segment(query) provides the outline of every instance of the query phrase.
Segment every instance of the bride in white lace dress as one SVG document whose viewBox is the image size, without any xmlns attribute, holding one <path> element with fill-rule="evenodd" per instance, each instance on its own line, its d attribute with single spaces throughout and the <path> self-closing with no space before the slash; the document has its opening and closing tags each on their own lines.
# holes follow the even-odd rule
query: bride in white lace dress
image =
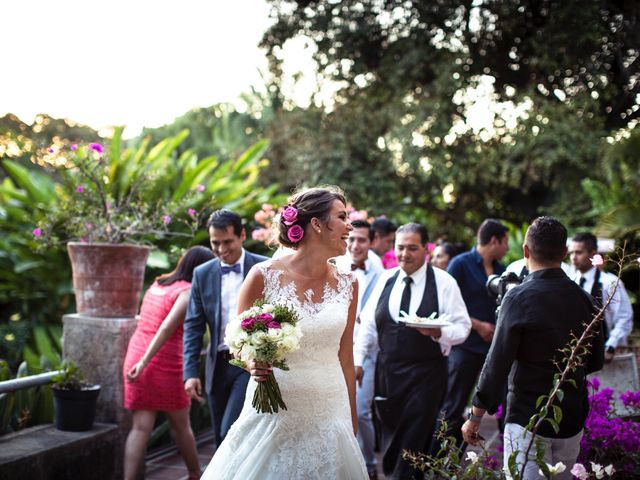
<svg viewBox="0 0 640 480">
<path fill-rule="evenodd" d="M 309 479 L 367 479 L 368 475 L 355 435 L 357 420 L 355 409 L 355 374 L 353 362 L 352 340 L 357 298 L 357 284 L 351 273 L 341 273 L 327 259 L 345 254 L 346 242 L 351 227 L 347 217 L 344 195 L 336 188 L 313 188 L 294 194 L 278 222 L 280 243 L 295 250 L 293 254 L 257 265 L 249 273 L 239 294 L 238 311 L 244 311 L 260 298 L 265 298 L 269 303 L 286 304 L 298 311 L 303 334 L 299 350 L 287 355 L 289 371 L 273 370 L 288 409 L 273 414 L 256 412 L 251 403 L 257 382 L 263 381 L 271 370 L 269 365 L 251 364 L 249 368 L 254 382 L 249 383 L 242 412 L 219 447 L 202 478 L 231 480 L 268 479 L 278 480 Z"/>
</svg>

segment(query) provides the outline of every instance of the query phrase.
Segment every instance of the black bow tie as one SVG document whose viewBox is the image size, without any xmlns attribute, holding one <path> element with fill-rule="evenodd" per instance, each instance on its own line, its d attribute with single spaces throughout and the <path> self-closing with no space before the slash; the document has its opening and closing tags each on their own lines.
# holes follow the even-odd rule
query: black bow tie
<svg viewBox="0 0 640 480">
<path fill-rule="evenodd" d="M 241 265 L 238 263 L 232 266 L 221 266 L 221 270 L 223 276 L 233 271 L 234 272 L 240 274 L 241 272 Z"/>
<path fill-rule="evenodd" d="M 364 263 L 364 262 L 361 264 L 351 264 L 351 270 L 354 271 L 358 269 L 361 269 L 366 272 L 366 267 Z"/>
</svg>

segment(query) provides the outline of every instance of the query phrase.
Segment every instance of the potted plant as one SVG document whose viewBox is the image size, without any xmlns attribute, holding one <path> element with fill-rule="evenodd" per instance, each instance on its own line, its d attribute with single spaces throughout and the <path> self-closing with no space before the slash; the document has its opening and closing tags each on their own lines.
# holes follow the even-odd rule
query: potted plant
<svg viewBox="0 0 640 480">
<path fill-rule="evenodd" d="M 96 408 L 96 403 L 100 390 L 100 385 L 93 385 L 87 382 L 79 368 L 72 361 L 65 361 L 62 365 L 62 372 L 52 379 L 52 390 L 54 402 L 54 424 L 59 430 L 80 432 L 92 429 Z"/>
<path fill-rule="evenodd" d="M 71 263 L 77 311 L 87 315 L 101 317 L 132 317 L 136 315 L 144 278 L 144 273 L 152 240 L 171 235 L 181 235 L 191 238 L 198 225 L 199 215 L 195 208 L 204 206 L 205 188 L 202 184 L 192 187 L 197 178 L 179 179 L 179 189 L 167 188 L 167 184 L 175 179 L 167 177 L 174 174 L 166 165 L 173 160 L 172 154 L 181 140 L 175 137 L 161 142 L 147 153 L 147 143 L 138 149 L 121 150 L 121 130 L 117 128 L 108 148 L 99 143 L 79 144 L 63 142 L 48 149 L 48 162 L 57 166 L 56 174 L 62 181 L 56 185 L 58 198 L 44 219 L 33 232 L 34 236 L 49 240 L 49 245 L 66 244 Z"/>
</svg>

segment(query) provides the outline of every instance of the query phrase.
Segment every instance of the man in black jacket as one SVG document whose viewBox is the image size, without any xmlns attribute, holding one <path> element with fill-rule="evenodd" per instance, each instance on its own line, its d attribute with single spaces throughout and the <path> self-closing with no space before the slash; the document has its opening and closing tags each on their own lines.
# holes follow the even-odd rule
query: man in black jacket
<svg viewBox="0 0 640 480">
<path fill-rule="evenodd" d="M 526 461 L 524 457 L 532 435 L 524 429 L 537 410 L 536 401 L 542 395 L 548 395 L 552 387 L 554 376 L 566 363 L 565 355 L 559 351 L 566 347 L 574 336 L 580 337 L 595 311 L 591 297 L 567 277 L 559 266 L 567 253 L 567 231 L 561 223 L 550 217 L 539 217 L 530 226 L 525 237 L 524 252 L 530 272 L 521 285 L 512 288 L 505 296 L 501 305 L 495 337 L 482 370 L 467 422 L 462 427 L 463 438 L 471 445 L 479 443 L 478 430 L 484 412 L 494 413 L 503 397 L 504 385 L 508 377 L 509 383 L 504 441 L 504 456 L 505 466 L 512 452 L 518 452 L 517 465 L 526 463 L 524 479 L 539 478 L 538 467 L 534 462 L 535 448 L 530 451 Z M 579 452 L 579 445 L 588 411 L 586 375 L 602 368 L 604 362 L 602 329 L 598 328 L 584 361 L 569 377 L 575 381 L 575 387 L 568 383 L 562 386 L 563 398 L 555 401 L 563 413 L 557 433 L 547 421 L 539 429 L 537 438 L 545 447 L 544 462 L 553 465 L 560 461 L 567 467 L 565 472 L 553 478 L 571 478 L 569 471 L 574 464 Z"/>
</svg>

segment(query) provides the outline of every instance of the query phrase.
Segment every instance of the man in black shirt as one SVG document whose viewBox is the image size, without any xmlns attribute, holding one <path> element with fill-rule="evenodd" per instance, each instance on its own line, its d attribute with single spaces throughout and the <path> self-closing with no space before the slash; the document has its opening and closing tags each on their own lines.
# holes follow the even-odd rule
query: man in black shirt
<svg viewBox="0 0 640 480">
<path fill-rule="evenodd" d="M 533 460 L 535 449 L 531 450 L 525 462 L 524 455 L 531 437 L 530 432 L 524 433 L 524 428 L 535 413 L 538 396 L 550 394 L 554 376 L 558 372 L 557 361 L 563 368 L 566 360 L 560 350 L 568 345 L 574 335 L 579 337 L 594 316 L 594 306 L 591 298 L 566 276 L 559 266 L 567 253 L 567 231 L 561 223 L 550 217 L 539 217 L 530 226 L 525 237 L 524 252 L 530 272 L 521 285 L 512 288 L 504 297 L 500 311 L 496 332 L 479 380 L 469 418 L 462 428 L 463 438 L 472 446 L 479 442 L 477 434 L 484 411 L 494 413 L 502 400 L 505 382 L 509 379 L 505 432 L 504 460 L 506 464 L 511 452 L 518 451 L 517 464 L 526 463 L 524 479 L 539 478 L 538 467 Z M 597 335 L 591 339 L 591 346 L 584 362 L 570 377 L 576 382 L 575 387 L 568 383 L 562 386 L 564 398 L 553 403 L 562 409 L 563 416 L 557 434 L 548 422 L 543 423 L 536 438 L 545 445 L 545 462 L 552 465 L 562 461 L 567 467 L 566 478 L 571 478 L 569 472 L 579 454 L 579 445 L 588 409 L 586 375 L 602 368 L 604 360 L 603 352 L 604 338 L 600 327 Z M 561 473 L 557 478 L 564 478 Z"/>
</svg>

